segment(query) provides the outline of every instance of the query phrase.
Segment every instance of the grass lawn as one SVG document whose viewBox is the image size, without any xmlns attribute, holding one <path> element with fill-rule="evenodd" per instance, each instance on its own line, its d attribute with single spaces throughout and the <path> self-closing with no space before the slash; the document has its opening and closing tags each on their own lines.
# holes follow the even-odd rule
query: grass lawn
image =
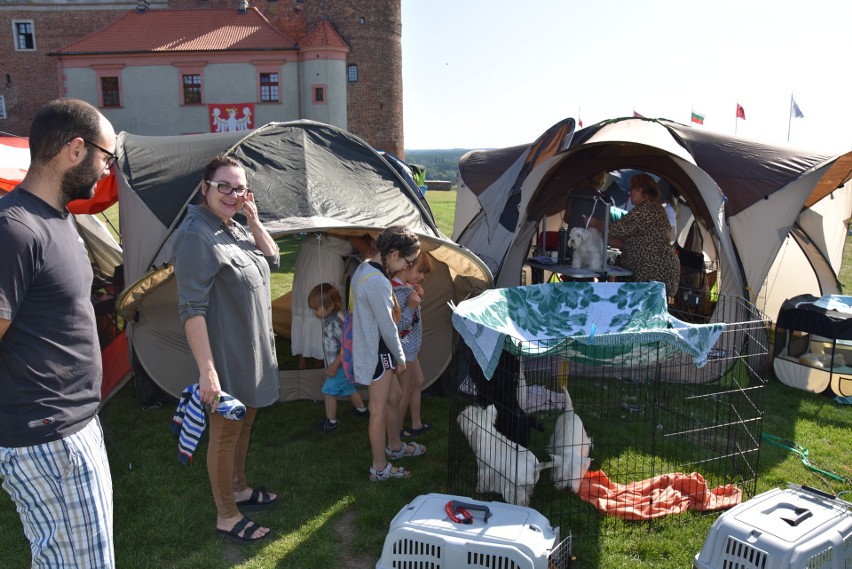
<svg viewBox="0 0 852 569">
<path fill-rule="evenodd" d="M 177 460 L 177 440 L 169 429 L 173 408 L 142 410 L 131 384 L 109 401 L 102 413 L 114 484 L 116 553 L 118 568 L 318 568 L 335 567 L 360 569 L 376 566 L 393 516 L 417 495 L 447 491 L 449 398 L 428 392 L 423 399 L 423 418 L 436 426 L 418 441 L 430 447 L 426 456 L 398 461 L 415 474 L 410 480 L 375 484 L 366 479 L 370 460 L 366 420 L 348 416 L 349 404 L 340 405 L 341 427 L 329 434 L 314 433 L 310 427 L 324 415 L 320 402 L 300 401 L 275 405 L 259 412 L 248 463 L 250 483 L 265 485 L 282 496 L 277 508 L 251 516 L 274 531 L 273 537 L 261 544 L 237 547 L 214 533 L 215 513 L 205 466 L 206 444 L 199 445 L 193 466 L 182 466 Z M 794 440 L 808 449 L 815 466 L 852 478 L 852 444 L 848 443 L 852 422 L 852 407 L 838 405 L 830 398 L 795 390 L 770 379 L 766 387 L 764 432 Z M 614 569 L 642 567 L 689 568 L 715 516 L 686 517 L 684 522 L 664 524 L 650 531 L 646 526 L 576 542 L 577 567 Z M 798 456 L 775 446 L 763 445 L 758 493 L 792 481 L 834 493 L 852 490 L 852 484 L 837 482 L 807 469 Z M 0 493 L 0 567 L 16 569 L 29 566 L 28 547 L 12 502 L 5 493 Z M 455 192 L 429 192 L 427 196 L 443 232 L 450 236 Z M 282 259 L 287 266 L 276 278 L 277 291 L 289 290 L 288 271 L 292 269 L 299 238 L 282 239 Z M 852 250 L 848 242 L 844 266 L 852 267 Z M 848 275 L 843 284 L 852 284 Z"/>
</svg>

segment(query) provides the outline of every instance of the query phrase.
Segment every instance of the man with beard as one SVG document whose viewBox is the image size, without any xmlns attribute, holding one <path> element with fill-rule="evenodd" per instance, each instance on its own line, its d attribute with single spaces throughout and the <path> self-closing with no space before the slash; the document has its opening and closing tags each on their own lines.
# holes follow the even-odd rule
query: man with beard
<svg viewBox="0 0 852 569">
<path fill-rule="evenodd" d="M 61 99 L 47 104 L 35 117 L 29 132 L 31 165 L 21 185 L 0 200 L 0 414 L 0 474 L 4 488 L 15 503 L 31 548 L 32 567 L 114 567 L 112 482 L 97 411 L 100 403 L 101 359 L 91 296 L 93 273 L 86 250 L 66 205 L 70 200 L 92 197 L 96 182 L 107 174 L 115 159 L 116 136 L 113 127 L 98 110 L 81 100 Z"/>
</svg>

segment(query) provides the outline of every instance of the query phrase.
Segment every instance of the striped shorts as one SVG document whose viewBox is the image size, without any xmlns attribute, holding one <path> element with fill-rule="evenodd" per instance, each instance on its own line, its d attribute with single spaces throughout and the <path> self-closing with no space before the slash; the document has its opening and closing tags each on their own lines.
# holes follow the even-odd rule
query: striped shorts
<svg viewBox="0 0 852 569">
<path fill-rule="evenodd" d="M 0 447 L 0 476 L 3 480 L 2 486 L 16 504 L 26 536 L 30 542 L 33 568 L 114 568 L 112 481 L 99 418 L 95 417 L 85 428 L 65 438 L 35 446 L 14 448 Z"/>
</svg>

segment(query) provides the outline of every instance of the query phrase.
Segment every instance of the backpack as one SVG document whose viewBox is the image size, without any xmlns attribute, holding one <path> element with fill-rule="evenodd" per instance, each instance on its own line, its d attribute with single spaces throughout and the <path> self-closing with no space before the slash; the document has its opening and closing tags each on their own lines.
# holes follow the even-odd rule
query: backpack
<svg viewBox="0 0 852 569">
<path fill-rule="evenodd" d="M 353 317 L 354 301 L 357 287 L 352 287 L 349 299 L 349 310 L 345 315 L 342 328 L 341 347 L 341 365 L 345 377 L 351 384 L 355 384 L 352 339 Z M 366 275 L 359 280 L 358 286 L 369 277 L 382 274 L 378 272 L 373 272 Z"/>
</svg>

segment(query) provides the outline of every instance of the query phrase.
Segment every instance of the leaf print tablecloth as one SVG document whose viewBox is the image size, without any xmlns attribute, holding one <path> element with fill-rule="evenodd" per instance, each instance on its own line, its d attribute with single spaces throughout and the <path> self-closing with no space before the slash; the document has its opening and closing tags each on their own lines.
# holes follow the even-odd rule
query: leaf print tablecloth
<svg viewBox="0 0 852 569">
<path fill-rule="evenodd" d="M 612 357 L 608 364 L 636 363 L 636 358 L 665 358 L 680 352 L 688 353 L 697 367 L 703 366 L 710 351 L 724 329 L 724 323 L 692 324 L 681 321 L 668 313 L 664 284 L 655 282 L 617 283 L 561 282 L 490 290 L 453 307 L 452 323 L 474 354 L 487 378 L 492 376 L 503 348 L 522 356 L 564 355 L 577 358 L 590 353 L 589 346 L 622 346 L 622 350 L 606 350 Z M 657 343 L 660 349 L 647 349 L 647 345 Z"/>
</svg>

